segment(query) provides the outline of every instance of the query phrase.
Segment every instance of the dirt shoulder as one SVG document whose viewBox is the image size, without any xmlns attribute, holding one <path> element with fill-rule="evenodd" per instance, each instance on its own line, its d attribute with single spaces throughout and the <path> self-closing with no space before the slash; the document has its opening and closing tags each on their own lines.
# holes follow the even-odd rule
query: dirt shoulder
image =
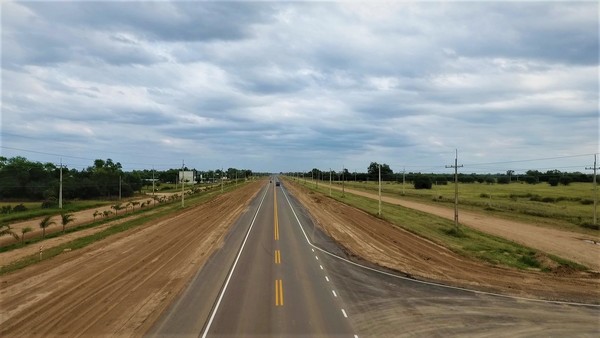
<svg viewBox="0 0 600 338">
<path fill-rule="evenodd" d="M 557 300 L 600 303 L 600 274 L 591 272 L 565 271 L 557 271 L 553 273 L 531 272 L 498 267 L 465 258 L 441 246 L 402 229 L 392 224 L 349 206 L 290 182 L 286 186 L 295 197 L 307 208 L 314 220 L 328 235 L 342 245 L 349 254 L 357 256 L 384 267 L 390 268 L 421 279 L 444 282 L 448 284 L 488 291 L 494 291 L 512 295 Z"/>
<path fill-rule="evenodd" d="M 199 205 L 162 218 L 153 222 L 113 236 L 82 249 L 64 253 L 54 258 L 4 276 L 0 277 L 0 335 L 4 337 L 13 336 L 61 335 L 70 336 L 141 336 L 180 292 L 211 254 L 222 245 L 223 238 L 231 225 L 247 207 L 264 182 L 254 182 Z"/>
<path fill-rule="evenodd" d="M 512 221 L 471 211 L 459 210 L 459 223 L 486 233 L 507 239 L 526 246 L 582 264 L 594 271 L 600 272 L 600 238 L 578 233 L 549 228 L 527 223 Z M 386 196 L 382 196 L 382 202 L 417 210 L 448 219 L 454 220 L 454 209 L 440 206 L 434 206 L 422 203 Z M 379 199 L 377 194 L 346 188 L 345 192 L 373 199 Z M 333 189 L 342 190 L 336 186 L 332 186 Z"/>
</svg>

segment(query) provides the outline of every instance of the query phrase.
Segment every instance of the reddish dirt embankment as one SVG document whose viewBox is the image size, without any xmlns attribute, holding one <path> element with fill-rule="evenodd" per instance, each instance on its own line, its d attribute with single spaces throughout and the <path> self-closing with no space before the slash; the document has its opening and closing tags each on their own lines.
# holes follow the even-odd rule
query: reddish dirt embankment
<svg viewBox="0 0 600 338">
<path fill-rule="evenodd" d="M 385 267 L 400 271 L 422 279 L 441 281 L 453 285 L 499 292 L 519 296 L 590 303 L 600 303 L 600 274 L 594 273 L 561 270 L 553 273 L 532 272 L 499 267 L 468 259 L 430 241 L 402 229 L 390 223 L 372 216 L 364 212 L 289 182 L 286 186 L 308 210 L 318 225 L 331 237 L 341 244 L 349 253 Z"/>
<path fill-rule="evenodd" d="M 255 182 L 234 191 L 221 195 L 210 201 L 131 230 L 111 237 L 80 250 L 65 253 L 52 259 L 4 276 L 0 277 L 0 336 L 35 336 L 39 335 L 64 336 L 141 336 L 178 294 L 211 254 L 221 246 L 223 238 L 230 226 L 247 207 L 264 182 Z"/>
</svg>

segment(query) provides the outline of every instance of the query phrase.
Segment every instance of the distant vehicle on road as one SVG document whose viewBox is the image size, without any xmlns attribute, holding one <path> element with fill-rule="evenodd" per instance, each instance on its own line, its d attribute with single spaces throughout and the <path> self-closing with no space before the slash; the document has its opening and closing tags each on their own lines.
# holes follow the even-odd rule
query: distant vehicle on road
<svg viewBox="0 0 600 338">
<path fill-rule="evenodd" d="M 276 183 L 276 186 L 280 186 L 280 182 L 278 180 Z"/>
</svg>

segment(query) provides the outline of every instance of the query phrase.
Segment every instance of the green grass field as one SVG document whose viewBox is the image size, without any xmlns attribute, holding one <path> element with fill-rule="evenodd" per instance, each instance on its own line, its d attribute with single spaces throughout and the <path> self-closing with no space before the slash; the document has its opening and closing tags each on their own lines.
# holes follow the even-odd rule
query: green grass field
<svg viewBox="0 0 600 338">
<path fill-rule="evenodd" d="M 382 218 L 415 234 L 433 241 L 465 257 L 474 258 L 496 265 L 501 265 L 521 269 L 531 269 L 545 271 L 549 271 L 559 266 L 566 266 L 572 269 L 585 271 L 586 267 L 555 256 L 541 253 L 535 250 L 513 242 L 466 227 L 461 227 L 459 231 L 455 231 L 454 222 L 433 215 L 391 204 L 383 203 L 383 214 Z M 346 193 L 342 198 L 342 191 L 332 190 L 332 198 L 348 205 L 355 207 L 378 217 L 378 201 L 373 199 Z M 327 184 L 320 184 L 317 190 L 314 185 L 306 183 L 305 187 L 329 197 L 329 189 Z M 548 266 L 548 261 L 554 262 Z M 543 256 L 548 259 L 539 259 Z"/>
<path fill-rule="evenodd" d="M 599 230 L 593 228 L 593 210 L 594 188 L 592 183 L 572 183 L 567 186 L 559 186 L 553 187 L 546 183 L 541 183 L 533 185 L 522 183 L 500 184 L 470 183 L 466 184 L 459 183 L 459 208 L 476 211 L 495 216 L 541 225 L 593 235 L 599 235 Z M 400 197 L 429 204 L 444 205 L 451 208 L 454 202 L 454 183 L 449 183 L 445 185 L 434 185 L 432 189 L 416 190 L 412 184 L 405 184 L 394 182 L 383 182 L 382 187 L 382 194 L 392 197 Z M 377 182 L 351 182 L 344 183 L 346 187 L 354 189 L 377 193 L 378 189 Z M 335 186 L 341 186 L 341 182 L 335 182 Z M 328 182 L 321 183 L 326 187 Z"/>
</svg>

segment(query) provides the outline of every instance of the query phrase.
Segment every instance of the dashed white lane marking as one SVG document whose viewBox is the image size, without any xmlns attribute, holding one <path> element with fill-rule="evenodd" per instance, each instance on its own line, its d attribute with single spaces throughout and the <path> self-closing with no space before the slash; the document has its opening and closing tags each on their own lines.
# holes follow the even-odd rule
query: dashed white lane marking
<svg viewBox="0 0 600 338">
<path fill-rule="evenodd" d="M 332 290 L 332 292 L 335 298 L 336 296 L 337 298 L 337 295 L 335 291 L 336 290 Z"/>
<path fill-rule="evenodd" d="M 349 318 L 348 317 L 344 309 L 341 309 L 342 312 L 345 318 Z"/>
<path fill-rule="evenodd" d="M 358 338 L 358 335 L 354 335 L 354 338 Z"/>
<path fill-rule="evenodd" d="M 329 279 L 326 275 L 325 278 L 328 283 L 329 281 Z"/>
<path fill-rule="evenodd" d="M 314 248 L 311 248 L 312 252 L 315 252 Z"/>
<path fill-rule="evenodd" d="M 318 256 L 315 256 L 316 260 L 319 260 Z"/>
<path fill-rule="evenodd" d="M 319 265 L 321 270 L 323 270 L 324 269 L 322 265 Z"/>
</svg>

